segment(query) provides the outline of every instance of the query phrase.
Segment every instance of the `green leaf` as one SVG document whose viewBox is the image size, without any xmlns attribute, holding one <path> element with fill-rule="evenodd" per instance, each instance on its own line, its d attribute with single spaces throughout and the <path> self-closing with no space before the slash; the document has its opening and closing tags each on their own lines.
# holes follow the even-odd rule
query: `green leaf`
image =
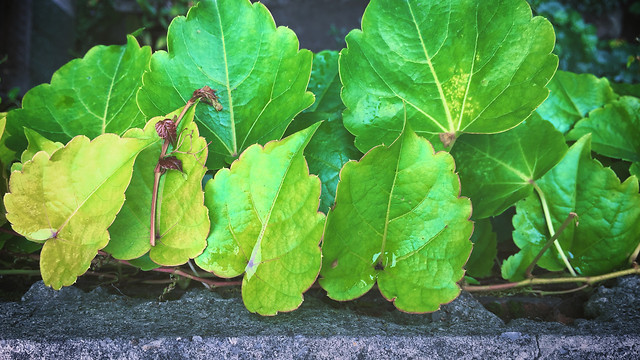
<svg viewBox="0 0 640 360">
<path fill-rule="evenodd" d="M 33 242 L 28 240 L 23 237 L 19 236 L 9 236 L 6 240 L 6 242 L 3 248 L 8 251 L 15 253 L 24 254 L 30 254 L 38 251 L 42 249 L 43 244 Z"/>
<path fill-rule="evenodd" d="M 6 130 L 6 113 L 0 113 L 0 193 L 3 197 L 8 188 L 9 169 L 9 165 L 16 158 L 16 153 L 6 147 L 5 143 L 9 134 Z M 3 203 L 0 203 L 0 226 L 4 225 L 6 221 L 5 215 L 6 211 Z"/>
<path fill-rule="evenodd" d="M 148 252 L 152 261 L 162 265 L 169 266 L 180 265 L 202 253 L 206 245 L 206 238 L 210 227 L 207 209 L 204 205 L 204 195 L 201 182 L 206 170 L 206 141 L 199 135 L 197 126 L 193 121 L 195 112 L 192 106 L 184 116 L 177 129 L 183 133 L 178 140 L 179 145 L 174 156 L 182 162 L 183 173 L 176 170 L 168 170 L 160 182 L 158 194 L 158 206 L 156 212 L 156 230 L 159 235 L 153 248 L 150 244 L 150 225 L 152 194 L 154 179 L 154 170 L 159 159 L 163 142 L 155 131 L 155 124 L 166 118 L 171 119 L 181 113 L 181 108 L 168 115 L 151 119 L 143 129 L 133 129 L 125 134 L 124 138 L 135 138 L 152 141 L 153 145 L 149 147 L 140 154 L 135 162 L 133 176 L 125 195 L 127 199 L 110 229 L 111 239 L 105 250 L 118 259 L 130 259 L 137 258 Z"/>
<path fill-rule="evenodd" d="M 298 50 L 298 41 L 292 30 L 282 27 L 276 29 L 273 18 L 261 2 L 252 4 L 247 0 L 207 0 L 201 2 L 190 10 L 187 17 L 176 17 L 171 23 L 168 33 L 168 52 L 158 51 L 152 57 L 149 71 L 144 76 L 144 83 L 138 94 L 138 104 L 147 117 L 165 114 L 184 104 L 191 96 L 193 91 L 207 85 L 216 90 L 223 108 L 221 112 L 209 107 L 200 107 L 195 114 L 202 135 L 210 142 L 207 166 L 213 170 L 225 166 L 227 160 L 236 156 L 250 145 L 280 138 L 295 115 L 313 103 L 313 95 L 305 91 L 309 80 L 313 55 L 307 50 Z"/>
<path fill-rule="evenodd" d="M 389 147 L 380 146 L 373 149 L 358 162 L 350 161 L 342 168 L 334 210 L 329 212 L 323 243 L 323 263 L 320 284 L 334 300 L 349 300 L 361 296 L 373 287 L 377 280 L 380 291 L 385 298 L 392 300 L 398 309 L 416 313 L 434 311 L 442 304 L 452 301 L 461 292 L 456 282 L 464 276 L 463 266 L 471 253 L 471 235 L 474 224 L 470 221 L 471 207 L 469 199 L 459 197 L 460 187 L 458 177 L 454 172 L 454 159 L 446 152 L 434 153 L 432 145 L 409 129 Z"/>
<path fill-rule="evenodd" d="M 99 249 L 103 248 L 109 240 L 108 228 L 123 204 L 125 190 L 129 183 L 135 158 L 149 143 L 138 139 L 124 139 L 112 134 L 104 134 L 91 141 L 85 136 L 76 136 L 63 148 L 50 155 L 44 152 L 39 152 L 23 165 L 22 171 L 12 173 L 9 186 L 10 192 L 5 195 L 4 202 L 7 212 L 7 218 L 15 231 L 33 241 L 44 242 L 40 260 L 40 267 L 44 283 L 56 289 L 73 284 L 77 277 L 85 272 Z"/>
<path fill-rule="evenodd" d="M 518 201 L 530 195 L 533 190 L 533 182 L 543 175 L 562 159 L 568 148 L 562 135 L 549 123 L 543 120 L 535 113 L 523 123 L 510 131 L 497 134 L 465 135 L 460 138 L 451 152 L 456 160 L 461 181 L 463 194 L 471 198 L 474 208 L 474 219 L 480 219 L 498 215 Z"/>
<path fill-rule="evenodd" d="M 344 88 L 341 96 L 348 109 L 344 114 L 345 127 L 356 136 L 356 146 L 364 152 L 379 144 L 389 144 L 403 131 L 404 117 L 419 135 L 441 136 L 447 148 L 460 133 L 494 133 L 513 128 L 524 120 L 549 95 L 545 86 L 555 72 L 558 60 L 551 52 L 554 45 L 554 35 L 552 25 L 542 17 L 531 17 L 531 11 L 526 1 L 471 1 L 467 0 L 429 1 L 394 1 L 372 0 L 365 11 L 362 21 L 362 30 L 352 30 L 346 38 L 347 48 L 342 51 L 340 59 L 340 73 Z"/>
<path fill-rule="evenodd" d="M 495 259 L 497 255 L 497 237 L 495 232 L 493 232 L 491 223 L 489 219 L 483 219 L 475 222 L 473 234 L 471 240 L 473 243 L 473 249 L 465 267 L 467 271 L 467 275 L 478 278 L 487 277 L 491 275 Z"/>
<path fill-rule="evenodd" d="M 318 129 L 303 153 L 308 162 L 310 173 L 318 175 L 321 181 L 322 187 L 320 210 L 326 214 L 335 201 L 335 194 L 341 168 L 348 160 L 358 159 L 363 155 L 354 147 L 354 137 L 344 127 L 342 121 L 342 113 L 344 106 L 340 98 L 341 85 L 338 72 L 338 53 L 334 51 L 323 51 L 315 55 L 309 87 L 317 97 L 315 103 L 298 116 L 287 129 L 287 133 L 291 134 L 301 130 L 316 122 L 326 120 Z"/>
<path fill-rule="evenodd" d="M 0 164 L 3 170 L 7 170 L 6 169 L 16 157 L 16 152 L 9 149 L 6 145 L 7 138 L 11 135 L 6 127 L 6 119 L 7 113 L 2 112 L 4 113 L 0 113 Z"/>
<path fill-rule="evenodd" d="M 640 84 L 617 83 L 613 82 L 610 84 L 616 94 L 622 96 L 629 96 L 640 97 Z"/>
<path fill-rule="evenodd" d="M 636 162 L 636 163 L 631 164 L 629 171 L 630 175 L 634 175 L 639 178 L 640 178 L 640 163 Z"/>
<path fill-rule="evenodd" d="M 54 73 L 50 84 L 42 84 L 30 90 L 23 99 L 23 108 L 11 111 L 8 115 L 8 123 L 12 127 L 13 142 L 9 144 L 12 148 L 22 150 L 25 146 L 24 139 L 21 135 L 23 126 L 35 130 L 48 139 L 55 141 L 66 142 L 76 135 L 83 135 L 93 138 L 105 133 L 123 134 L 127 129 L 143 125 L 145 120 L 135 101 L 135 95 L 142 81 L 142 74 L 147 67 L 151 53 L 149 46 L 140 48 L 134 37 L 128 36 L 126 46 L 97 46 L 88 51 L 84 58 L 72 60 Z"/>
<path fill-rule="evenodd" d="M 319 124 L 317 124 L 282 140 L 270 142 L 263 148 L 259 145 L 250 146 L 229 168 L 220 170 L 205 186 L 205 203 L 209 209 L 211 221 L 211 231 L 208 238 L 208 245 L 203 254 L 196 259 L 196 263 L 202 268 L 222 277 L 235 277 L 245 273 L 242 284 L 242 296 L 247 310 L 264 315 L 274 315 L 278 312 L 295 310 L 303 300 L 302 293 L 313 284 L 319 272 L 321 260 L 320 244 L 324 222 L 324 214 L 317 212 L 320 193 L 320 183 L 317 177 L 309 175 L 302 152 Z"/>
<path fill-rule="evenodd" d="M 640 226 L 640 195 L 638 191 L 638 178 L 630 177 L 621 184 L 614 172 L 609 168 L 604 168 L 597 160 L 591 159 L 590 136 L 587 135 L 576 142 L 569 150 L 563 160 L 537 182 L 548 204 L 550 215 L 554 229 L 558 229 L 572 211 L 578 215 L 579 226 L 568 226 L 559 237 L 559 242 L 573 268 L 582 275 L 598 275 L 614 270 L 624 265 L 639 242 Z M 525 269 L 551 236 L 545 222 L 540 198 L 536 193 L 517 203 L 517 212 L 513 219 L 514 228 L 513 239 L 521 251 L 507 261 L 509 269 L 503 268 L 503 272 L 509 280 L 521 279 Z M 564 266 L 556 249 L 552 247 L 541 258 L 537 265 L 552 271 L 562 270 Z"/>
<path fill-rule="evenodd" d="M 586 116 L 589 112 L 606 104 L 612 101 L 617 97 L 606 78 L 598 78 L 591 74 L 578 74 L 559 70 L 548 85 L 550 92 L 548 99 L 535 111 L 544 119 L 550 122 L 560 131 L 565 134 L 571 129 L 576 122 Z"/>
<path fill-rule="evenodd" d="M 24 131 L 28 144 L 27 149 L 22 154 L 20 160 L 22 162 L 14 162 L 11 167 L 11 172 L 16 171 L 21 171 L 23 165 L 26 161 L 31 160 L 36 153 L 40 151 L 45 151 L 50 156 L 57 150 L 63 147 L 64 144 L 47 139 L 35 131 L 25 127 Z"/>
<path fill-rule="evenodd" d="M 152 261 L 148 253 L 147 253 L 142 256 L 138 258 L 128 260 L 129 264 L 139 268 L 144 271 L 147 271 L 155 269 L 160 267 L 161 266 Z"/>
<path fill-rule="evenodd" d="M 40 151 L 44 151 L 50 156 L 57 150 L 63 147 L 64 144 L 57 142 L 52 141 L 44 137 L 37 132 L 28 128 L 24 128 L 25 136 L 28 142 L 27 149 L 22 153 L 21 158 L 21 162 L 24 163 L 29 160 L 31 160 L 36 153 Z"/>
<path fill-rule="evenodd" d="M 302 113 L 341 113 L 345 108 L 340 97 L 342 86 L 339 76 L 338 62 L 339 54 L 337 51 L 325 50 L 314 55 L 312 70 L 309 83 L 308 88 L 315 96 L 315 100 L 314 104 Z"/>
<path fill-rule="evenodd" d="M 632 162 L 636 162 L 640 161 L 640 99 L 633 97 L 625 96 L 616 101 L 612 102 L 604 107 L 591 112 L 588 117 L 579 121 L 567 136 L 567 140 L 576 140 L 589 133 L 592 133 L 592 140 L 593 150 L 599 154 Z"/>
<path fill-rule="evenodd" d="M 358 159 L 363 155 L 355 147 L 353 142 L 354 138 L 343 126 L 340 114 L 323 114 L 313 113 L 327 119 L 321 125 L 305 150 L 304 154 L 308 162 L 310 173 L 317 174 L 321 181 L 322 190 L 319 210 L 325 213 L 328 213 L 330 207 L 334 204 L 337 185 L 339 181 L 339 174 L 343 165 L 350 160 Z M 313 114 L 303 114 L 298 118 L 306 120 Z"/>
</svg>

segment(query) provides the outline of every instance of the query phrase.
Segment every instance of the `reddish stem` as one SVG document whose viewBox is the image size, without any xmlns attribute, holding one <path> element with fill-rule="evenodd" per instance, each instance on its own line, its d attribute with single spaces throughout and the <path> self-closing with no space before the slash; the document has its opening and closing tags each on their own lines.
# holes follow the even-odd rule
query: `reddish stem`
<svg viewBox="0 0 640 360">
<path fill-rule="evenodd" d="M 157 202 L 159 182 L 160 178 L 164 171 L 159 168 L 157 165 L 154 171 L 154 182 L 153 186 L 152 195 L 150 227 L 150 245 L 154 248 L 157 234 L 156 229 L 156 216 Z M 175 123 L 176 129 L 180 122 L 188 110 L 192 105 L 196 103 L 197 99 L 192 97 L 185 105 L 183 109 L 176 119 Z M 160 156 L 158 161 L 166 157 L 167 152 L 170 142 L 168 139 L 165 139 L 164 143 L 163 143 Z"/>
</svg>

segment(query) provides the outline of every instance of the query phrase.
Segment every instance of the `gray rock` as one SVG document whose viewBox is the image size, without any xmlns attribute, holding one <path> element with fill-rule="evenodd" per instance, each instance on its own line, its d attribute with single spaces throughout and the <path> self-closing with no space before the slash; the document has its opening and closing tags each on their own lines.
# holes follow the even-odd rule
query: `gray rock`
<svg viewBox="0 0 640 360">
<path fill-rule="evenodd" d="M 457 359 L 496 358 L 523 359 L 537 358 L 639 358 L 640 344 L 638 293 L 640 288 L 637 277 L 619 280 L 614 288 L 599 287 L 586 306 L 595 319 L 577 321 L 573 326 L 519 319 L 506 324 L 479 304 L 468 292 L 431 314 L 415 315 L 400 312 L 374 291 L 355 301 L 340 303 L 328 299 L 320 289 L 313 289 L 306 294 L 305 302 L 298 310 L 273 317 L 263 317 L 249 313 L 244 307 L 239 291 L 211 292 L 204 289 L 191 289 L 178 300 L 161 302 L 156 300 L 130 298 L 110 294 L 102 288 L 86 293 L 71 286 L 56 292 L 39 282 L 33 285 L 20 302 L 0 302 L 0 359 L 27 358 L 118 358 L 139 359 L 154 358 L 189 359 L 212 358 L 250 359 L 275 358 L 347 359 L 432 358 Z"/>
</svg>

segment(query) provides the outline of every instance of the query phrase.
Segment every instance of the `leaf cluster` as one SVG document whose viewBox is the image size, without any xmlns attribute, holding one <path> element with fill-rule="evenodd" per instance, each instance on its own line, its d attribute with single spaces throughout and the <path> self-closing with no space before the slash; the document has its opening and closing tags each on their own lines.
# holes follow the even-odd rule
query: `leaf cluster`
<svg viewBox="0 0 640 360">
<path fill-rule="evenodd" d="M 27 241 L 38 253 L 44 283 L 56 289 L 73 284 L 100 255 L 131 266 L 198 280 L 210 287 L 225 284 L 198 274 L 239 280 L 247 310 L 268 316 L 295 309 L 303 302 L 303 293 L 317 282 L 333 300 L 353 300 L 375 287 L 400 310 L 416 313 L 434 311 L 459 296 L 465 271 L 470 282 L 497 274 L 512 282 L 549 271 L 593 277 L 628 267 L 640 249 L 640 198 L 637 175 L 640 167 L 639 99 L 632 96 L 636 88 L 613 88 L 606 78 L 557 71 L 553 28 L 546 19 L 532 15 L 528 3 L 519 0 L 485 1 L 371 1 L 362 19 L 362 28 L 349 32 L 342 52 L 300 50 L 294 32 L 277 26 L 264 5 L 243 0 L 205 0 L 172 21 L 167 34 L 167 51 L 152 52 L 130 36 L 124 46 L 98 46 L 59 69 L 50 82 L 27 92 L 21 108 L 0 116 L 0 156 L 4 180 L 4 213 L 16 237 L 1 240 L 0 247 Z M 515 206 L 513 242 L 519 250 L 506 259 L 496 259 L 498 237 L 491 221 Z M 565 220 L 577 217 L 579 227 Z"/>
</svg>

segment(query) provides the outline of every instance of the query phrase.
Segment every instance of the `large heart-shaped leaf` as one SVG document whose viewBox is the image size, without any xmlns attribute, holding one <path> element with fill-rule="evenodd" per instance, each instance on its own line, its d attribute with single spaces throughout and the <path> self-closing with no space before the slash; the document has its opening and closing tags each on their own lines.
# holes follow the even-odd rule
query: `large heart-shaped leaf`
<svg viewBox="0 0 640 360">
<path fill-rule="evenodd" d="M 263 148 L 259 145 L 250 146 L 229 169 L 222 169 L 205 186 L 205 202 L 211 218 L 211 230 L 205 251 L 195 262 L 204 269 L 223 277 L 233 277 L 245 274 L 242 284 L 242 297 L 248 310 L 265 315 L 273 315 L 280 311 L 291 311 L 298 307 L 303 300 L 302 293 L 312 285 L 319 273 L 321 256 L 319 244 L 322 236 L 324 215 L 318 212 L 320 185 L 318 178 L 309 174 L 302 152 L 319 124 L 316 124 L 281 141 L 270 142 Z"/>
<path fill-rule="evenodd" d="M 314 56 L 313 66 L 309 88 L 316 95 L 316 101 L 312 106 L 296 117 L 287 130 L 289 134 L 299 131 L 318 121 L 324 121 L 315 134 L 305 149 L 304 154 L 308 162 L 310 172 L 318 175 L 322 184 L 320 210 L 326 213 L 333 204 L 335 199 L 335 194 L 341 168 L 348 160 L 359 159 L 362 155 L 354 145 L 354 137 L 344 127 L 342 121 L 342 112 L 345 108 L 340 97 L 341 85 L 338 72 L 338 53 L 334 51 L 322 51 Z"/>
<path fill-rule="evenodd" d="M 166 118 L 171 119 L 181 111 L 180 109 L 165 116 L 151 119 L 143 130 L 133 129 L 125 134 L 124 138 L 137 138 L 155 142 L 140 154 L 135 163 L 131 183 L 125 194 L 127 199 L 113 224 L 109 229 L 111 239 L 105 250 L 116 258 L 127 260 L 137 258 L 148 252 L 151 259 L 156 263 L 169 266 L 183 264 L 189 259 L 197 256 L 204 250 L 209 229 L 209 220 L 207 209 L 204 205 L 204 195 L 201 182 L 206 170 L 205 164 L 207 153 L 205 139 L 199 136 L 198 129 L 193 120 L 195 112 L 193 106 L 184 116 L 179 125 L 180 137 L 174 155 L 181 163 L 183 171 L 170 170 L 163 176 L 159 186 L 156 216 L 156 231 L 159 236 L 154 247 L 150 246 L 150 220 L 154 171 L 160 155 L 163 142 L 156 133 L 155 124 Z"/>
<path fill-rule="evenodd" d="M 463 194 L 471 198 L 474 206 L 474 220 L 498 215 L 518 201 L 530 195 L 533 190 L 533 183 L 560 161 L 568 149 L 563 136 L 549 123 L 541 119 L 535 112 L 524 123 L 509 131 L 497 134 L 465 135 L 460 138 L 451 152 L 456 160 L 461 180 Z"/>
<path fill-rule="evenodd" d="M 248 0 L 206 0 L 200 2 L 188 12 L 187 17 L 178 17 L 173 20 L 168 30 L 168 52 L 155 52 L 151 60 L 150 71 L 145 74 L 142 88 L 138 94 L 138 104 L 146 116 L 159 116 L 170 112 L 184 104 L 191 96 L 193 90 L 207 85 L 216 90 L 223 108 L 220 112 L 212 108 L 201 107 L 195 112 L 201 134 L 210 142 L 207 166 L 212 169 L 222 168 L 227 160 L 236 156 L 250 145 L 280 138 L 295 115 L 313 103 L 313 94 L 305 92 L 309 79 L 313 55 L 307 50 L 299 50 L 296 36 L 290 29 L 282 27 L 276 28 L 274 21 L 267 9 L 260 3 L 251 4 Z"/>
<path fill-rule="evenodd" d="M 632 176 L 622 183 L 610 168 L 604 168 L 598 161 L 591 159 L 590 135 L 587 135 L 576 142 L 569 150 L 563 160 L 537 182 L 548 205 L 550 216 L 554 229 L 558 229 L 572 211 L 578 215 L 579 226 L 568 226 L 559 236 L 558 240 L 566 256 L 576 272 L 585 275 L 597 275 L 613 270 L 625 264 L 633 251 L 640 241 L 640 195 L 638 191 L 638 179 Z M 513 219 L 514 228 L 513 239 L 521 251 L 503 263 L 503 275 L 511 280 L 521 279 L 528 264 L 542 248 L 550 237 L 539 194 L 533 194 L 527 198 L 519 202 L 516 207 L 517 212 Z M 562 270 L 564 266 L 556 249 L 551 247 L 541 258 L 537 265 L 552 271 Z"/>
<path fill-rule="evenodd" d="M 362 19 L 362 30 L 353 30 L 346 38 L 347 48 L 342 51 L 340 59 L 340 73 L 344 88 L 341 96 L 348 109 L 344 114 L 345 125 L 356 137 L 356 146 L 363 152 L 381 143 L 390 144 L 402 131 L 405 117 L 418 134 L 430 137 L 438 133 L 445 147 L 449 146 L 460 133 L 496 133 L 514 127 L 525 119 L 549 95 L 545 86 L 552 77 L 558 64 L 557 56 L 551 54 L 554 44 L 554 33 L 551 24 L 542 17 L 531 17 L 531 10 L 525 1 L 418 0 L 396 1 L 371 0 Z"/>
<path fill-rule="evenodd" d="M 78 134 L 92 138 L 105 133 L 113 133 L 122 134 L 130 128 L 144 125 L 144 118 L 135 101 L 135 95 L 142 81 L 142 74 L 147 67 L 151 54 L 150 47 L 140 47 L 133 36 L 128 36 L 126 46 L 97 46 L 88 51 L 84 58 L 72 60 L 54 73 L 50 84 L 42 84 L 30 90 L 23 99 L 22 108 L 11 111 L 7 116 L 14 138 L 9 145 L 17 150 L 23 150 L 26 146 L 22 130 L 23 126 L 35 130 L 48 139 L 65 143 Z"/>
<path fill-rule="evenodd" d="M 640 162 L 640 99 L 634 97 L 626 96 L 603 107 L 590 112 L 588 117 L 577 122 L 573 130 L 571 130 L 567 136 L 567 140 L 576 140 L 591 132 L 592 136 L 593 151 L 606 156 L 626 160 L 632 162 Z"/>
<path fill-rule="evenodd" d="M 380 291 L 385 298 L 392 300 L 398 309 L 409 312 L 422 312 L 435 311 L 441 304 L 449 302 L 459 295 L 460 290 L 456 283 L 464 276 L 463 266 L 471 251 L 470 237 L 474 226 L 470 220 L 471 206 L 469 199 L 459 197 L 460 187 L 452 156 L 445 152 L 436 153 L 429 142 L 407 129 L 401 137 L 389 147 L 380 146 L 373 149 L 358 162 L 350 161 L 342 168 L 334 210 L 329 212 L 323 243 L 323 262 L 320 283 L 332 299 L 349 300 L 359 297 L 373 287 L 377 280 Z"/>
<path fill-rule="evenodd" d="M 563 71 L 558 71 L 548 85 L 550 91 L 550 95 L 536 111 L 544 119 L 550 122 L 560 131 L 565 134 L 571 129 L 576 122 L 584 117 L 591 111 L 612 101 L 617 97 L 606 78 L 598 78 L 591 74 L 579 74 Z"/>
<path fill-rule="evenodd" d="M 113 134 L 104 134 L 91 141 L 85 136 L 76 136 L 63 148 L 56 151 L 50 156 L 45 151 L 37 152 L 32 159 L 23 164 L 22 171 L 13 172 L 10 179 L 9 190 L 4 199 L 8 219 L 15 231 L 33 241 L 44 243 L 40 259 L 40 268 L 45 284 L 57 289 L 71 284 L 88 269 L 92 259 L 109 241 L 108 228 L 123 204 L 125 191 L 130 181 L 135 158 L 150 142 L 137 139 L 125 139 Z"/>
</svg>

